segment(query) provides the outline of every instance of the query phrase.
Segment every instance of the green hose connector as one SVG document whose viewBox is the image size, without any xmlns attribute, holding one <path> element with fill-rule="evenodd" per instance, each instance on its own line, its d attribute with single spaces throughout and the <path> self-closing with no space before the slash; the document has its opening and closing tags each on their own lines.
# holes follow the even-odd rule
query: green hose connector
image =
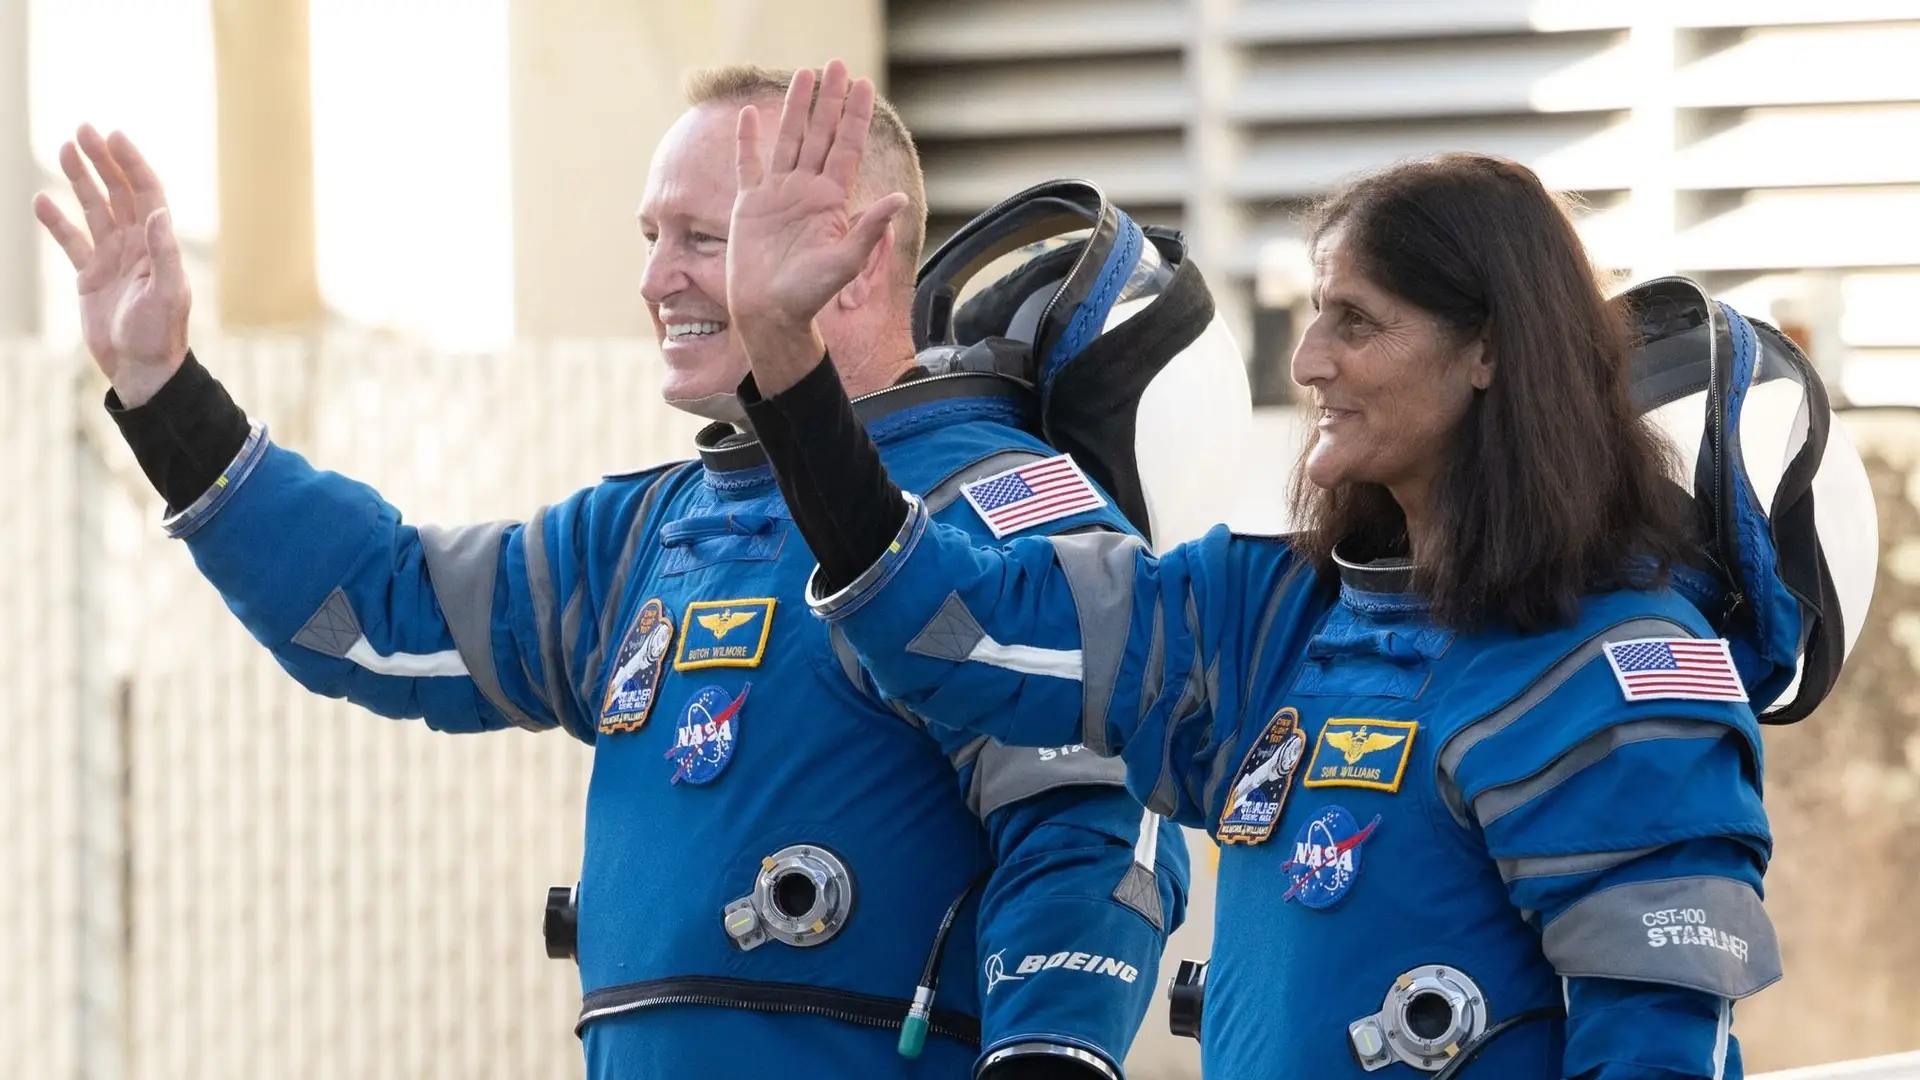
<svg viewBox="0 0 1920 1080">
<path fill-rule="evenodd" d="M 928 1032 L 933 992 L 928 986 L 917 987 L 913 1005 L 903 1021 L 897 1046 L 898 1053 L 906 1059 L 917 1059 L 923 1051 Z"/>
</svg>

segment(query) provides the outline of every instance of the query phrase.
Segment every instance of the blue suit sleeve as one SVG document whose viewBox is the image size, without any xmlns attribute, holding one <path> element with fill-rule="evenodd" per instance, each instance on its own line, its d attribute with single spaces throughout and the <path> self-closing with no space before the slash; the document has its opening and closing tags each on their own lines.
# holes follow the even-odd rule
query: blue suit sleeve
<svg viewBox="0 0 1920 1080">
<path fill-rule="evenodd" d="M 1624 703 L 1604 660 L 1596 660 L 1511 724 L 1489 734 L 1464 731 L 1471 748 L 1454 758 L 1442 751 L 1442 790 L 1494 859 L 1514 904 L 1541 934 L 1543 953 L 1565 980 L 1567 1015 L 1564 1075 L 1589 1080 L 1665 1080 L 1672 1077 L 1716 1078 L 1739 1053 L 1729 1031 L 1734 1003 L 1781 977 L 1774 931 L 1762 905 L 1762 878 L 1772 845 L 1760 794 L 1761 746 L 1751 712 L 1738 703 L 1670 700 Z"/>
<path fill-rule="evenodd" d="M 316 693 L 349 700 L 387 718 L 420 718 L 438 731 L 477 732 L 515 725 L 536 730 L 560 726 L 591 742 L 596 718 L 581 694 L 598 663 L 601 620 L 585 570 L 594 488 L 542 512 L 526 523 L 497 523 L 452 529 L 416 528 L 368 485 L 311 467 L 300 455 L 272 445 L 257 428 L 216 494 L 169 522 L 169 532 L 184 539 L 197 565 L 249 631 L 299 683 Z"/>
<path fill-rule="evenodd" d="M 982 1060 L 1002 1050 L 1034 1044 L 1075 1047 L 1105 1060 L 1117 1076 L 1158 986 L 1159 963 L 1168 935 L 1184 921 L 1188 876 L 1187 850 L 1177 825 L 1148 814 L 1123 789 L 1113 786 L 1074 786 L 1039 794 L 995 811 L 986 821 L 997 863 L 981 897 L 978 934 L 982 968 L 975 972 L 982 1006 Z"/>
<path fill-rule="evenodd" d="M 1281 610 L 1307 604 L 1312 574 L 1298 574 L 1290 549 L 1279 540 L 1235 536 L 1223 527 L 1155 558 L 1137 537 L 1108 532 L 1018 538 L 999 544 L 978 542 L 964 530 L 930 520 L 916 500 L 890 552 L 848 587 L 812 605 L 844 634 L 881 691 L 933 724 L 988 735 L 1010 745 L 1046 746 L 1078 743 L 1125 762 L 1128 788 L 1146 805 L 1182 824 L 1203 827 L 1209 786 L 1217 786 L 1216 758 L 1233 743 L 1247 688 L 1242 681 L 1261 655 L 1290 656 L 1295 651 L 1264 639 L 1297 623 Z M 1264 619 L 1242 617 L 1253 604 L 1265 609 Z"/>
</svg>

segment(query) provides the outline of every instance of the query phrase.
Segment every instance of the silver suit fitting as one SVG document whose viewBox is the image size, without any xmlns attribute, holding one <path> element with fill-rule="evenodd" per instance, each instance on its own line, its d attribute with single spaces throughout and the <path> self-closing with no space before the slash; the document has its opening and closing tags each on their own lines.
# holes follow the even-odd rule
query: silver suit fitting
<svg viewBox="0 0 1920 1080">
<path fill-rule="evenodd" d="M 822 847 L 802 844 L 786 847 L 763 859 L 751 893 L 727 904 L 722 915 L 726 932 L 741 950 L 752 950 L 772 938 L 798 948 L 822 945 L 835 936 L 849 919 L 855 898 L 854 881 L 846 865 L 834 852 Z"/>
<path fill-rule="evenodd" d="M 1426 1072 L 1438 1071 L 1466 1044 L 1481 1034 L 1487 1027 L 1488 1008 L 1485 997 L 1475 982 L 1462 971 L 1443 965 L 1426 965 L 1400 975 L 1386 995 L 1380 1011 L 1349 1024 L 1349 1041 L 1356 1058 L 1369 1073 L 1399 1061 Z"/>
</svg>

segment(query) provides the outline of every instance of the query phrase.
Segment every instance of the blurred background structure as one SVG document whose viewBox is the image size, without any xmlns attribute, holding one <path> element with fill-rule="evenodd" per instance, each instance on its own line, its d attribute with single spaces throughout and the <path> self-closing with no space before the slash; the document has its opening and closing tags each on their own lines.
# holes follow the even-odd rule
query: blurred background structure
<svg viewBox="0 0 1920 1080">
<path fill-rule="evenodd" d="M 379 487 L 417 522 L 523 517 L 602 474 L 683 455 L 694 424 L 657 403 L 657 358 L 637 291 L 644 248 L 633 220 L 653 143 L 677 114 L 683 72 L 731 59 L 792 66 L 842 56 L 897 100 L 927 159 L 934 239 L 1033 180 L 1083 174 L 1143 220 L 1185 226 L 1245 349 L 1261 411 L 1246 526 L 1273 525 L 1279 480 L 1298 445 L 1285 362 L 1305 312 L 1297 211 L 1344 175 L 1412 154 L 1465 148 L 1515 156 L 1574 197 L 1597 266 L 1616 283 L 1684 272 L 1808 344 L 1870 462 L 1881 501 L 1881 586 L 1855 662 L 1820 715 L 1769 736 L 1769 796 L 1779 843 L 1768 894 L 1786 949 L 1788 978 L 1736 1011 L 1750 1069 L 1774 1069 L 1920 1049 L 1920 938 L 1912 892 L 1920 881 L 1920 412 L 1920 334 L 1920 0 L 195 0 L 0 0 L 0 484 L 0 684 L 8 688 L 0 771 L 0 1078 L 150 1080 L 179 1077 L 546 1077 L 579 1075 L 574 968 L 544 959 L 538 936 L 543 888 L 575 880 L 588 751 L 558 734 L 447 738 L 306 695 L 255 646 L 156 523 L 160 507 L 99 407 L 104 385 L 78 346 L 70 272 L 27 211 L 33 190 L 64 192 L 54 153 L 82 119 L 135 135 L 167 181 L 196 287 L 195 348 L 281 442 Z M 1163 1008 L 1147 1020 L 1132 1065 L 1138 1079 L 1197 1076 L 1195 1046 L 1166 1036 Z M 1207 952 L 1212 906 L 1207 842 L 1195 833 L 1197 896 L 1165 963 Z"/>
</svg>

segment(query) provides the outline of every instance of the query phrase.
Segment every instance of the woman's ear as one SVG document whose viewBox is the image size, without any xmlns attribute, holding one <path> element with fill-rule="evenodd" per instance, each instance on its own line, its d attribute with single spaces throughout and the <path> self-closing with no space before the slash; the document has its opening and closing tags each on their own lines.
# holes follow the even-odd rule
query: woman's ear
<svg viewBox="0 0 1920 1080">
<path fill-rule="evenodd" d="M 1461 357 L 1468 366 L 1469 379 L 1475 389 L 1485 391 L 1490 386 L 1494 367 L 1485 336 L 1476 336 L 1466 347 Z"/>
</svg>

